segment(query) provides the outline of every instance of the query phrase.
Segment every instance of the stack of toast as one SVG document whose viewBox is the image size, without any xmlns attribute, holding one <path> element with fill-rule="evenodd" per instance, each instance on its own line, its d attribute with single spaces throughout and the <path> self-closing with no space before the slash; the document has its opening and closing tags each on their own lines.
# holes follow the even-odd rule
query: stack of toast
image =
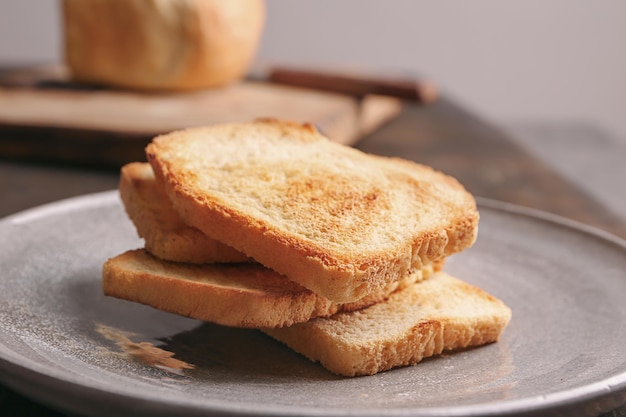
<svg viewBox="0 0 626 417">
<path fill-rule="evenodd" d="M 424 358 L 447 351 L 496 341 L 510 320 L 511 311 L 504 303 L 478 288 L 450 276 L 441 270 L 446 258 L 471 246 L 476 240 L 479 216 L 474 198 L 458 181 L 429 167 L 401 159 L 375 156 L 329 141 L 311 126 L 271 119 L 190 129 L 156 137 L 146 149 L 148 163 L 130 163 L 121 169 L 120 194 L 127 213 L 145 243 L 145 248 L 131 250 L 108 260 L 103 267 L 103 288 L 106 295 L 146 304 L 162 310 L 223 325 L 259 329 L 336 374 L 347 376 L 367 375 L 418 362 Z"/>
</svg>

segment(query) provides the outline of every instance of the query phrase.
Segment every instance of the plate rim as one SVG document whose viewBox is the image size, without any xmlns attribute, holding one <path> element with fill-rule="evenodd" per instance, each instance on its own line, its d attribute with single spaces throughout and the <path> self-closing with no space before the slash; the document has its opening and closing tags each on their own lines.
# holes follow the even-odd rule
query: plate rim
<svg viewBox="0 0 626 417">
<path fill-rule="evenodd" d="M 184 412 L 190 415 L 220 415 L 224 414 L 258 416 L 274 415 L 281 416 L 295 415 L 312 416 L 382 415 L 389 416 L 431 416 L 516 415 L 524 413 L 536 413 L 595 402 L 600 403 L 619 395 L 621 403 L 626 397 L 626 370 L 622 372 L 583 386 L 531 397 L 487 403 L 448 407 L 415 408 L 380 410 L 349 408 L 343 409 L 318 407 L 281 406 L 276 410 L 272 404 L 267 405 L 211 401 L 190 402 L 186 401 L 160 400 L 156 398 L 141 397 L 112 390 L 108 385 L 87 384 L 75 381 L 66 374 L 58 375 L 56 371 L 51 373 L 41 372 L 25 362 L 10 360 L 5 353 L 13 351 L 4 342 L 0 341 L 0 379 L 4 384 L 25 396 L 55 407 L 75 412 L 91 412 L 94 402 L 110 401 L 119 407 L 130 403 L 141 404 L 139 410 L 157 415 Z M 479 211 L 483 208 L 545 222 L 558 227 L 592 236 L 614 246 L 626 254 L 626 240 L 597 227 L 552 213 L 507 202 L 476 196 Z M 23 210 L 0 219 L 0 226 L 24 224 L 37 219 L 57 214 L 64 214 L 72 211 L 121 204 L 118 191 L 114 189 L 66 198 Z M 54 387 L 51 394 L 42 394 L 36 390 Z M 36 389 L 24 389 L 22 385 L 34 382 Z M 80 393 L 62 398 L 59 394 Z M 75 402 L 66 400 L 75 397 Z M 612 404 L 613 408 L 620 404 Z"/>
</svg>

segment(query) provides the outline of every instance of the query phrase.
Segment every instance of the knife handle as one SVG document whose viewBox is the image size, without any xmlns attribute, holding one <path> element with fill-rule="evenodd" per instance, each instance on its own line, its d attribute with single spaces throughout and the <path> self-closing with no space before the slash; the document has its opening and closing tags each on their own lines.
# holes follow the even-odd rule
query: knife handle
<svg viewBox="0 0 626 417">
<path fill-rule="evenodd" d="M 371 76 L 348 73 L 288 68 L 274 68 L 269 71 L 268 80 L 273 83 L 339 93 L 361 98 L 370 94 L 390 96 L 409 101 L 418 102 L 426 104 L 434 102 L 438 96 L 437 88 L 432 83 L 406 77 Z"/>
</svg>

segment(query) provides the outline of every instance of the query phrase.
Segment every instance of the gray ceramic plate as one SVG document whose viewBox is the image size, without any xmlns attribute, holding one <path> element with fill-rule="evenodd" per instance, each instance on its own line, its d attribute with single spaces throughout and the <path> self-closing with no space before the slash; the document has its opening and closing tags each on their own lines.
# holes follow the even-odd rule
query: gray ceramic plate
<svg viewBox="0 0 626 417">
<path fill-rule="evenodd" d="M 108 257 L 141 245 L 114 191 L 68 200 L 21 213 L 0 221 L 0 375 L 4 383 L 36 399 L 71 412 L 94 416 L 147 414 L 154 415 L 371 415 L 418 416 L 556 413 L 592 415 L 626 401 L 626 246 L 625 242 L 554 217 L 498 203 L 481 201 L 481 232 L 476 246 L 450 259 L 445 269 L 450 273 L 478 285 L 504 300 L 513 309 L 513 319 L 499 343 L 427 360 L 416 366 L 393 370 L 369 377 L 347 379 L 336 377 L 256 331 L 228 329 L 160 312 L 147 307 L 103 296 L 100 287 L 100 267 Z"/>
</svg>

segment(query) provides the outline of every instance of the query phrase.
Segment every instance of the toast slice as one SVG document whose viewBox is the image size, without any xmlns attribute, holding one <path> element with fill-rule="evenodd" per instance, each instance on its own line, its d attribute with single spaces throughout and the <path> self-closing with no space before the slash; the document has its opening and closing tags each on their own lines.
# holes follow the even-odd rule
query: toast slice
<svg viewBox="0 0 626 417">
<path fill-rule="evenodd" d="M 103 267 L 103 291 L 107 295 L 148 305 L 164 311 L 233 327 L 279 327 L 303 322 L 315 317 L 328 316 L 341 311 L 351 311 L 382 301 L 395 291 L 423 279 L 442 267 L 443 261 L 430 264 L 400 281 L 394 282 L 356 302 L 344 304 L 333 303 L 279 274 L 256 263 L 199 265 L 169 262 L 157 259 L 141 248 L 123 253 L 106 261 Z"/>
<path fill-rule="evenodd" d="M 158 258 L 171 261 L 202 264 L 219 262 L 223 263 L 252 261 L 248 256 L 209 237 L 198 229 L 186 225 L 172 206 L 162 186 L 157 182 L 151 167 L 148 163 L 133 162 L 122 167 L 120 175 L 119 192 L 127 214 L 134 224 L 138 234 L 145 242 L 145 249 Z"/>
<path fill-rule="evenodd" d="M 424 358 L 450 351 L 497 341 L 511 317 L 511 311 L 504 303 L 480 289 L 439 271 L 428 279 L 410 286 L 391 295 L 388 300 L 358 311 L 341 313 L 328 318 L 320 318 L 304 323 L 278 329 L 263 329 L 266 333 L 313 361 L 318 361 L 331 372 L 345 376 L 371 375 L 391 368 L 415 364 Z"/>
<path fill-rule="evenodd" d="M 155 138 L 146 149 L 148 159 L 183 221 L 221 242 L 238 250 L 326 298 L 338 303 L 355 301 L 404 277 L 409 272 L 471 246 L 476 238 L 479 217 L 474 198 L 454 179 L 428 167 L 404 160 L 374 156 L 329 141 L 309 125 L 266 119 L 248 123 L 223 125 L 179 131 Z"/>
</svg>

